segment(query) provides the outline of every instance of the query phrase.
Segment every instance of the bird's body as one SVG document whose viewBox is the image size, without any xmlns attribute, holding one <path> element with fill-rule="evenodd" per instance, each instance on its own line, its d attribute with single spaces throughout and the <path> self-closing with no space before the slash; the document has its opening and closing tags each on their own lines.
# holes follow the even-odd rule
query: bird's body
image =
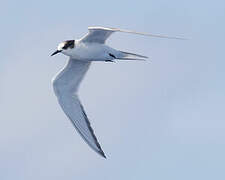
<svg viewBox="0 0 225 180">
<path fill-rule="evenodd" d="M 78 59 L 82 61 L 100 61 L 111 60 L 116 59 L 109 55 L 112 54 L 116 57 L 119 57 L 123 55 L 118 51 L 104 44 L 95 43 L 91 43 L 87 42 L 88 43 L 83 42 L 80 40 L 75 40 L 75 48 L 72 49 L 67 52 L 65 52 L 65 54 L 75 59 Z"/>
<path fill-rule="evenodd" d="M 165 38 L 172 38 L 170 37 L 141 33 L 112 28 L 96 27 L 89 27 L 89 33 L 85 36 L 79 40 L 71 40 L 60 43 L 57 50 L 51 55 L 54 55 L 60 52 L 70 57 L 68 62 L 66 66 L 57 74 L 53 80 L 54 91 L 58 99 L 60 105 L 67 116 L 71 121 L 76 129 L 85 141 L 91 148 L 105 158 L 105 155 L 100 146 L 92 128 L 91 129 L 90 123 L 82 105 L 78 97 L 77 93 L 80 83 L 85 75 L 92 61 L 101 61 L 112 62 L 119 59 L 124 60 L 143 60 L 147 58 L 146 56 L 120 51 L 112 48 L 104 44 L 106 40 L 113 32 L 124 32 L 149 36 Z"/>
</svg>

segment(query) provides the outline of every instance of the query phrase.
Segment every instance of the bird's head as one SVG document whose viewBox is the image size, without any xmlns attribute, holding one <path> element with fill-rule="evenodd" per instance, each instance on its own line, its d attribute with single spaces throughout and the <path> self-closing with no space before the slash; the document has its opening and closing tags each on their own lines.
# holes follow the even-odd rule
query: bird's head
<svg viewBox="0 0 225 180">
<path fill-rule="evenodd" d="M 65 41 L 59 44 L 57 49 L 53 54 L 52 52 L 51 56 L 55 55 L 59 53 L 62 53 L 69 56 L 71 55 L 72 48 L 73 50 L 75 47 L 75 40 L 68 40 L 66 41 Z"/>
</svg>

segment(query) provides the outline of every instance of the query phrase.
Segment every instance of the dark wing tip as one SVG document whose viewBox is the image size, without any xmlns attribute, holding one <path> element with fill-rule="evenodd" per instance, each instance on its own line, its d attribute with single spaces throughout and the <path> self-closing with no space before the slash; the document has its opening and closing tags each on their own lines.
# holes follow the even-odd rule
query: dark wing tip
<svg viewBox="0 0 225 180">
<path fill-rule="evenodd" d="M 106 159 L 106 156 L 101 147 L 96 138 L 96 144 L 98 148 L 98 150 L 96 152 L 100 155 Z"/>
<path fill-rule="evenodd" d="M 98 152 L 100 155 L 106 159 L 107 159 L 105 154 L 101 148 Z"/>
<path fill-rule="evenodd" d="M 88 140 L 81 134 L 83 133 L 80 133 L 81 135 L 85 140 L 85 141 L 93 150 L 106 159 L 106 157 L 96 137 L 94 133 L 94 131 L 91 127 L 90 123 L 87 116 L 85 112 L 82 104 L 80 102 L 80 106 L 83 113 L 84 118 L 86 122 L 91 133 L 93 138 L 94 138 L 95 142 L 96 145 L 98 149 L 92 147 Z"/>
</svg>

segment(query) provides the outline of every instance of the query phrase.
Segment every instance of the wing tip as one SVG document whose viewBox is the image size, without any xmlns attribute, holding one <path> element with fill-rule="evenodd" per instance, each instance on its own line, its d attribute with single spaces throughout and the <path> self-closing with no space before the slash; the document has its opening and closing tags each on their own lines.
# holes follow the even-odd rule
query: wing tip
<svg viewBox="0 0 225 180">
<path fill-rule="evenodd" d="M 102 149 L 99 143 L 97 141 L 97 144 L 98 148 L 97 153 L 103 157 L 103 158 L 107 159 L 105 154 Z"/>
<path fill-rule="evenodd" d="M 97 155 L 98 154 L 102 157 L 106 159 L 107 159 L 106 155 L 105 154 L 101 148 L 102 147 L 98 148 L 98 151 L 97 149 L 93 149 L 96 153 L 97 151 Z"/>
<path fill-rule="evenodd" d="M 98 152 L 100 153 L 100 154 L 103 158 L 107 159 L 107 158 L 104 152 L 102 150 Z"/>
</svg>

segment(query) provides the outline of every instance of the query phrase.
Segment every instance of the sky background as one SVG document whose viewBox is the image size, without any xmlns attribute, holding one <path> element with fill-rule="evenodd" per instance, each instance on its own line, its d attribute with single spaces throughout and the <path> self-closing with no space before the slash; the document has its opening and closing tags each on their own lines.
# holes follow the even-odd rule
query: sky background
<svg viewBox="0 0 225 180">
<path fill-rule="evenodd" d="M 152 179 L 157 180 L 198 180 L 225 179 L 225 73 L 224 69 L 225 65 L 224 45 L 225 37 L 225 1 L 220 0 L 212 1 L 177 1 L 150 0 L 142 1 L 85 1 L 26 1 L 22 0 L 17 2 L 13 1 L 2 1 L 0 8 L 1 39 L 0 50 L 0 180 L 47 180 L 51 179 L 58 180 L 64 179 L 71 180 L 77 179 L 120 180 Z M 185 37 L 190 40 L 184 41 L 152 38 L 129 34 L 115 33 L 108 39 L 107 44 L 117 49 L 149 56 L 149 61 L 143 62 L 93 63 L 81 86 L 80 97 L 100 143 L 108 159 L 102 158 L 88 147 L 83 141 L 62 111 L 58 104 L 51 85 L 51 79 L 66 63 L 67 57 L 60 55 L 53 57 L 48 56 L 56 49 L 59 42 L 69 39 L 77 39 L 86 34 L 88 26 L 98 26 L 115 27 L 143 32 Z"/>
</svg>

